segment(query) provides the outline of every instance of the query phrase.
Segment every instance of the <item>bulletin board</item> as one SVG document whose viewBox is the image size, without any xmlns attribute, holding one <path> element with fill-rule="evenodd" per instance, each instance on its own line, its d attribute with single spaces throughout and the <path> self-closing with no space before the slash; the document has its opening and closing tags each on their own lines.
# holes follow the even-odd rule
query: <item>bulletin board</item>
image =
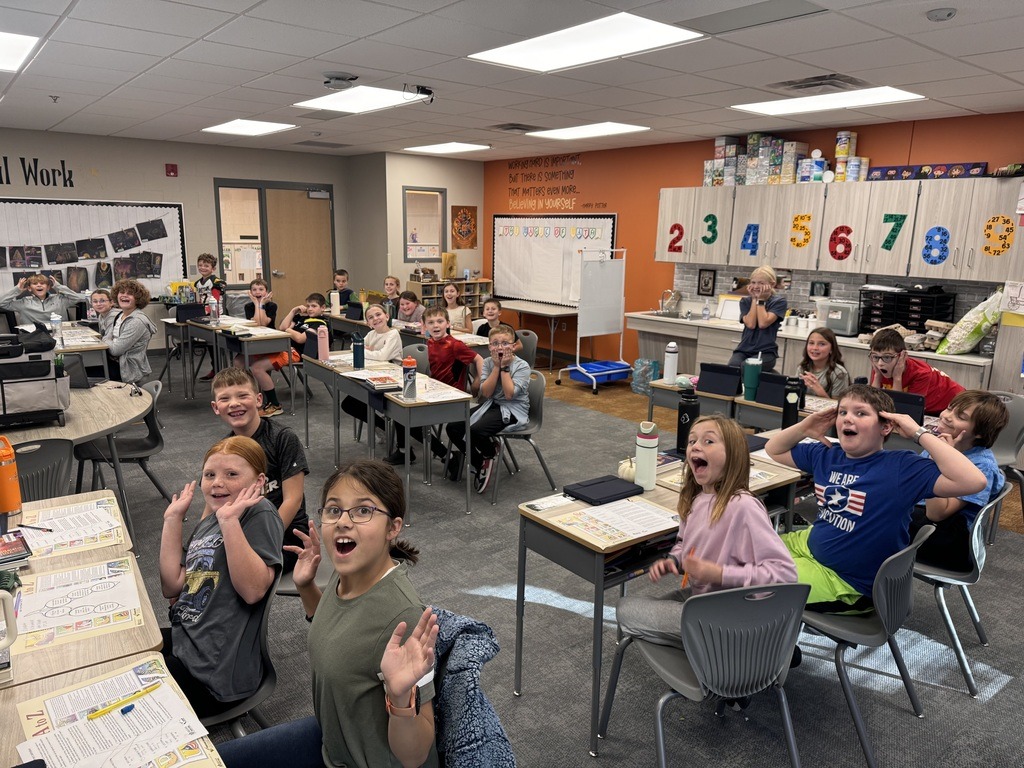
<svg viewBox="0 0 1024 768">
<path fill-rule="evenodd" d="M 185 248 L 182 204 L 176 203 L 43 200 L 0 198 L 0 292 L 14 287 L 22 277 L 37 273 L 52 274 L 65 286 L 78 292 L 110 287 L 120 278 L 136 278 L 145 285 L 153 296 L 164 294 L 170 281 L 182 279 L 185 274 Z"/>
<path fill-rule="evenodd" d="M 614 249 L 616 216 L 612 214 L 590 215 L 564 216 L 495 215 L 493 225 L 493 265 L 494 291 L 497 296 L 570 306 L 579 306 L 582 275 L 581 249 Z"/>
</svg>

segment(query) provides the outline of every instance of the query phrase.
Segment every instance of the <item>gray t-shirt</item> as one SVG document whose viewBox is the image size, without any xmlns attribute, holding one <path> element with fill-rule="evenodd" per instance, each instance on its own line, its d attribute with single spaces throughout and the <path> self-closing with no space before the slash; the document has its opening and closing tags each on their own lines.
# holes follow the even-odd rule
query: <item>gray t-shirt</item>
<svg viewBox="0 0 1024 768">
<path fill-rule="evenodd" d="M 773 294 L 766 302 L 766 311 L 776 315 L 776 319 L 768 328 L 748 328 L 744 324 L 741 339 L 734 352 L 741 352 L 752 356 L 760 352 L 778 354 L 777 335 L 788 306 L 786 298 L 778 294 Z M 740 317 L 744 317 L 750 310 L 753 299 L 750 295 L 740 299 Z"/>
<path fill-rule="evenodd" d="M 264 602 L 248 605 L 237 592 L 232 584 L 221 529 L 215 513 L 199 521 L 183 552 L 182 563 L 186 569 L 186 580 L 178 600 L 170 610 L 173 653 L 219 701 L 233 701 L 250 695 L 256 690 L 262 677 L 262 664 L 259 647 L 259 626 Z M 274 506 L 264 498 L 243 512 L 241 526 L 249 544 L 265 563 L 279 572 L 282 564 L 281 545 L 284 532 L 282 522 Z"/>
<path fill-rule="evenodd" d="M 851 378 L 847 370 L 844 366 L 837 364 L 831 374 L 831 389 L 828 382 L 829 374 L 828 368 L 820 371 L 812 370 L 809 371 L 815 375 L 821 386 L 826 392 L 827 396 L 833 399 L 838 399 L 851 385 Z M 798 371 L 802 374 L 808 371 L 801 366 Z"/>
<path fill-rule="evenodd" d="M 406 564 L 402 563 L 365 593 L 355 598 L 344 600 L 337 596 L 338 574 L 332 576 L 317 607 L 308 637 L 313 686 L 314 710 L 323 734 L 323 756 L 326 765 L 354 768 L 381 768 L 401 765 L 391 751 L 387 737 L 388 719 L 385 706 L 383 685 L 378 675 L 385 648 L 397 624 L 405 620 L 409 635 L 425 609 L 408 577 Z M 420 688 L 421 704 L 434 698 L 434 685 L 431 681 Z M 425 766 L 438 766 L 437 750 L 432 745 Z"/>
</svg>

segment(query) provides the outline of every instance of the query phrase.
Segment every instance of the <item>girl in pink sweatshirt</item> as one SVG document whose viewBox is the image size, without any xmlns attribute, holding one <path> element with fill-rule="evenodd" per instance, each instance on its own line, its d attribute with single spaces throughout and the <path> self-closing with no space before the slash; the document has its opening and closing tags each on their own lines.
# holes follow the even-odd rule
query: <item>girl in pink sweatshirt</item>
<svg viewBox="0 0 1024 768">
<path fill-rule="evenodd" d="M 668 557 L 654 563 L 649 570 L 650 581 L 658 583 L 664 575 L 685 573 L 680 588 L 658 598 L 636 596 L 624 597 L 617 606 L 617 617 L 622 633 L 661 644 L 681 647 L 680 626 L 683 602 L 691 595 L 722 589 L 776 583 L 796 583 L 797 575 L 793 560 L 771 524 L 763 503 L 749 492 L 749 452 L 744 434 L 735 421 L 716 414 L 699 418 L 691 428 L 687 450 L 685 479 L 678 503 L 680 522 L 677 540 Z"/>
</svg>

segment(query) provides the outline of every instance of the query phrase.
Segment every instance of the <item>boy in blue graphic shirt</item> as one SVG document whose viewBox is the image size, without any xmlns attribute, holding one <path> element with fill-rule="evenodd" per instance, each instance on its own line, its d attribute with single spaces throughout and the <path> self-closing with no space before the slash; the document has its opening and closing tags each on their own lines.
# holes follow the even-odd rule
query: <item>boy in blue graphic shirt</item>
<svg viewBox="0 0 1024 768">
<path fill-rule="evenodd" d="M 837 407 L 814 414 L 771 438 L 765 448 L 771 459 L 813 475 L 818 503 L 818 518 L 810 528 L 781 536 L 797 565 L 798 581 L 812 586 L 807 605 L 821 611 L 843 612 L 868 608 L 874 578 L 882 562 L 910 543 L 909 527 L 913 505 L 922 498 L 962 496 L 977 493 L 986 486 L 986 478 L 962 453 L 918 424 L 908 415 L 894 413 L 892 400 L 886 393 L 864 385 L 854 385 L 842 396 Z M 907 450 L 883 451 L 884 441 L 893 431 L 922 445 L 932 454 L 929 459 Z M 824 436 L 834 425 L 840 440 L 836 446 Z M 807 437 L 819 443 L 802 443 Z"/>
</svg>

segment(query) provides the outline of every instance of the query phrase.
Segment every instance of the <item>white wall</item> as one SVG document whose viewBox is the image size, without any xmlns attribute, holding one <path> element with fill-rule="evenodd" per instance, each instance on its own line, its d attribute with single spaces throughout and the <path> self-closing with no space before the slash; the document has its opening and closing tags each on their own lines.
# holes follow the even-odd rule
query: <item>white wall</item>
<svg viewBox="0 0 1024 768">
<path fill-rule="evenodd" d="M 347 247 L 338 251 L 337 266 L 349 270 L 349 285 L 354 289 L 380 290 L 385 276 L 389 274 L 388 251 L 388 215 L 386 181 L 386 159 L 383 153 L 348 158 L 346 178 L 346 197 L 344 201 L 348 230 Z"/>
</svg>

